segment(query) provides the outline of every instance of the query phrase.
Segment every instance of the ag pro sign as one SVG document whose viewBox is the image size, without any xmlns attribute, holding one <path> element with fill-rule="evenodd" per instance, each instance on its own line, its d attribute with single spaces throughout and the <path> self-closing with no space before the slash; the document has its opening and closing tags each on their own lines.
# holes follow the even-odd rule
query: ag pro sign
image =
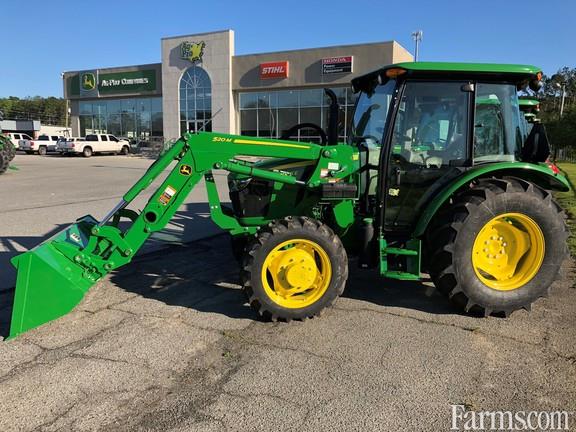
<svg viewBox="0 0 576 432">
<path fill-rule="evenodd" d="M 105 74 L 100 73 L 99 76 L 98 90 L 100 94 L 123 93 L 129 93 L 155 91 L 156 89 L 156 70 L 140 70 L 142 71 L 121 72 Z"/>
</svg>

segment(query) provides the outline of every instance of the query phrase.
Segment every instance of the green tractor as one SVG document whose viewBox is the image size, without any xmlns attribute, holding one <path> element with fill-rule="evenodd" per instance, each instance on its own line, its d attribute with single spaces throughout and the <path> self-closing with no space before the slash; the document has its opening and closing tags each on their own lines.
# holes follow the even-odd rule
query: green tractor
<svg viewBox="0 0 576 432">
<path fill-rule="evenodd" d="M 537 298 L 546 296 L 567 254 L 567 232 L 562 212 L 549 191 L 569 191 L 569 184 L 553 165 L 546 163 L 548 150 L 541 141 L 524 142 L 517 92 L 525 87 L 538 88 L 541 72 L 534 66 L 516 65 L 415 62 L 390 65 L 352 80 L 352 88 L 358 95 L 348 143 L 337 143 L 337 122 L 332 120 L 320 144 L 209 133 L 187 133 L 161 156 L 102 221 L 88 215 L 35 248 L 13 259 L 18 275 L 11 326 L 11 337 L 72 311 L 92 285 L 112 271 L 129 263 L 151 234 L 163 229 L 196 184 L 204 179 L 212 220 L 232 236 L 244 292 L 252 308 L 264 319 L 285 321 L 314 317 L 336 300 L 347 284 L 349 257 L 356 256 L 359 267 L 396 280 L 420 280 L 422 273 L 428 273 L 439 291 L 468 313 L 507 315 L 520 308 L 528 309 Z M 128 208 L 131 202 L 170 166 L 172 168 L 141 212 Z M 232 207 L 222 206 L 212 170 L 227 170 Z M 237 156 L 267 158 L 255 164 Z M 332 117 L 339 111 L 333 102 Z M 486 100 L 495 101 L 488 110 Z"/>
<path fill-rule="evenodd" d="M 523 114 L 527 135 L 531 132 L 532 128 L 535 123 L 540 123 L 540 120 L 537 116 L 540 110 L 539 106 L 540 102 L 538 99 L 531 97 L 519 97 L 519 108 Z"/>
<path fill-rule="evenodd" d="M 10 162 L 13 160 L 16 154 L 16 149 L 12 143 L 10 138 L 2 134 L 2 131 L 0 127 L 0 175 L 5 173 L 8 170 Z M 2 120 L 2 116 L 0 111 L 0 120 Z"/>
</svg>

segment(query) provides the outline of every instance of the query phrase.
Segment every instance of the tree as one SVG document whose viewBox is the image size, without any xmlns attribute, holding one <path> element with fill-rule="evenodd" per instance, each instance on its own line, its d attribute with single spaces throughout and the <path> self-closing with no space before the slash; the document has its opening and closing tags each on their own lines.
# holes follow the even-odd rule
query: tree
<svg viewBox="0 0 576 432">
<path fill-rule="evenodd" d="M 54 125 L 64 125 L 66 116 L 66 103 L 64 99 L 52 97 L 46 98 L 38 96 L 25 98 L 21 99 L 15 96 L 11 96 L 7 98 L 0 98 L 0 110 L 3 111 L 5 119 L 15 119 L 38 120 L 45 124 Z"/>
</svg>

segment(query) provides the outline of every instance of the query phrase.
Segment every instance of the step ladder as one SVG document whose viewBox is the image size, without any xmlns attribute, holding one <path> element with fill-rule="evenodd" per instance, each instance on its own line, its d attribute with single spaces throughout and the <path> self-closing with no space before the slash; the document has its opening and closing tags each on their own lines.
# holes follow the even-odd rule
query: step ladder
<svg viewBox="0 0 576 432">
<path fill-rule="evenodd" d="M 402 280 L 420 280 L 421 250 L 421 241 L 417 239 L 413 239 L 408 241 L 405 248 L 388 247 L 386 240 L 381 236 L 379 240 L 380 250 L 380 272 L 383 277 Z M 388 259 L 389 255 L 398 256 L 406 256 L 407 271 L 389 270 Z"/>
</svg>

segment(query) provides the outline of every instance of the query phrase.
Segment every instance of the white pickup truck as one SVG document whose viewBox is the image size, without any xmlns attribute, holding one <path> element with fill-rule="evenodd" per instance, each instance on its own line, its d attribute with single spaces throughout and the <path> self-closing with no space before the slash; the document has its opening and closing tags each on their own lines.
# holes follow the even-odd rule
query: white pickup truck
<svg viewBox="0 0 576 432">
<path fill-rule="evenodd" d="M 4 135 L 6 135 L 10 138 L 12 143 L 16 149 L 19 149 L 20 143 L 20 141 L 25 140 L 29 141 L 34 139 L 28 135 L 24 133 L 8 133 Z"/>
<path fill-rule="evenodd" d="M 81 154 L 85 157 L 90 157 L 96 153 L 106 153 L 127 155 L 130 151 L 130 146 L 128 141 L 119 139 L 113 135 L 107 134 L 88 134 L 83 140 L 79 139 L 62 142 L 61 141 L 58 147 L 58 151 L 62 154 Z"/>
<path fill-rule="evenodd" d="M 58 140 L 62 137 L 57 136 L 41 135 L 36 139 L 32 140 L 20 140 L 19 145 L 19 150 L 23 150 L 28 154 L 36 153 L 43 156 L 48 152 L 55 152 Z"/>
</svg>

